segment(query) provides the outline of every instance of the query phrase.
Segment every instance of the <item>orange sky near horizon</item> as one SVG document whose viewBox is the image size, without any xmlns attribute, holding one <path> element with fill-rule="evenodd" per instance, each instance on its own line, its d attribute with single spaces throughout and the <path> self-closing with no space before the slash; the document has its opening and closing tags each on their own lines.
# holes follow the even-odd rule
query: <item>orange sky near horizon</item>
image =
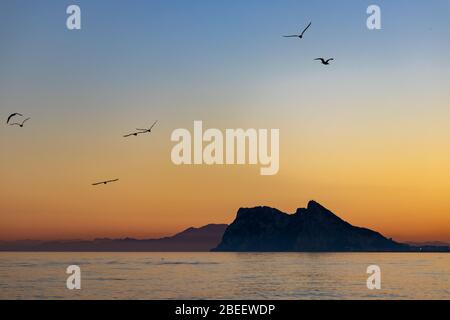
<svg viewBox="0 0 450 320">
<path fill-rule="evenodd" d="M 4 240 L 25 239 L 90 239 L 100 237 L 125 237 L 150 238 L 173 234 L 191 226 L 197 227 L 211 223 L 232 223 L 238 208 L 268 205 L 286 212 L 294 212 L 297 207 L 305 207 L 309 200 L 314 199 L 350 223 L 373 229 L 400 241 L 450 240 L 450 168 L 444 164 L 450 163 L 450 149 L 448 143 L 449 130 L 443 117 L 420 119 L 421 124 L 434 125 L 432 134 L 425 132 L 413 141 L 407 139 L 416 129 L 409 118 L 395 136 L 389 136 L 401 119 L 390 118 L 381 124 L 374 120 L 373 127 L 352 126 L 344 115 L 341 119 L 309 118 L 299 130 L 289 119 L 271 119 L 275 123 L 283 121 L 280 131 L 280 172 L 274 176 L 259 176 L 259 165 L 195 166 L 175 166 L 170 159 L 170 150 L 175 143 L 170 142 L 171 127 L 162 119 L 151 135 L 125 140 L 114 126 L 99 123 L 96 135 L 84 135 L 76 129 L 77 124 L 62 120 L 67 132 L 64 136 L 60 135 L 58 125 L 51 129 L 35 120 L 32 126 L 19 130 L 1 129 L 2 150 L 9 149 L 2 156 L 0 195 L 0 238 Z M 204 121 L 204 127 L 230 128 L 230 122 Z M 119 177 L 119 182 L 105 186 L 93 187 L 92 182 Z M 193 121 L 180 121 L 186 128 L 192 131 Z M 374 128 L 384 129 L 374 135 Z M 86 117 L 82 122 L 94 121 Z M 8 139 L 14 139 L 14 144 L 9 144 Z"/>
</svg>

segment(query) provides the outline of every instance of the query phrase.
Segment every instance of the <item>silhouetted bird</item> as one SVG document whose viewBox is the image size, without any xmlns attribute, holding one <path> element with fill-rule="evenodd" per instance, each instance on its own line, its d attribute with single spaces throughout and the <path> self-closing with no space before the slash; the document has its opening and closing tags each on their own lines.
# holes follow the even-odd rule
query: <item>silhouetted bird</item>
<svg viewBox="0 0 450 320">
<path fill-rule="evenodd" d="M 31 119 L 32 118 L 28 118 L 24 120 L 23 119 L 22 123 L 10 123 L 10 125 L 17 125 L 21 127 L 23 127 L 25 122 Z"/>
<path fill-rule="evenodd" d="M 149 129 L 141 129 L 137 128 L 136 130 L 140 130 L 141 132 L 138 133 L 150 133 L 152 129 L 156 124 L 158 121 L 159 120 L 155 121 Z"/>
<path fill-rule="evenodd" d="M 150 128 L 146 129 L 141 129 L 137 128 L 136 130 L 139 130 L 139 132 L 136 132 L 125 135 L 123 137 L 137 136 L 137 135 L 146 133 L 150 133 L 151 131 L 158 121 L 158 120 L 154 122 Z"/>
<path fill-rule="evenodd" d="M 9 122 L 11 119 L 12 118 L 15 116 L 23 116 L 22 114 L 18 113 L 14 113 L 12 114 L 7 118 L 7 122 L 5 123 L 9 124 Z"/>
<path fill-rule="evenodd" d="M 326 60 L 323 58 L 317 58 L 313 60 L 315 60 L 322 61 L 320 62 L 324 65 L 329 65 L 329 62 L 334 60 L 334 58 L 331 58 Z"/>
<path fill-rule="evenodd" d="M 310 22 L 306 28 L 299 34 L 297 35 L 298 34 L 294 35 L 286 35 L 282 37 L 285 37 L 289 38 L 292 37 L 296 37 L 302 39 L 304 34 L 309 28 L 311 26 L 312 22 Z"/>
<path fill-rule="evenodd" d="M 118 181 L 120 179 L 112 179 L 114 180 L 109 180 L 95 183 L 91 184 L 94 186 L 101 185 L 103 184 L 106 185 L 106 184 Z"/>
</svg>

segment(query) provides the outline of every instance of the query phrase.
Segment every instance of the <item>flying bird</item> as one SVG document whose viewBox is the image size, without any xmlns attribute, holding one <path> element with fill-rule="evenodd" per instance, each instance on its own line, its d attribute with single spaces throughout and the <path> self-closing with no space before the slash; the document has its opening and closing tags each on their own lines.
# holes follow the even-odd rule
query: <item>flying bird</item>
<svg viewBox="0 0 450 320">
<path fill-rule="evenodd" d="M 287 38 L 296 37 L 302 39 L 304 34 L 310 27 L 312 23 L 311 21 L 304 30 L 299 34 L 292 35 L 288 35 L 282 36 Z"/>
<path fill-rule="evenodd" d="M 11 123 L 8 125 L 18 125 L 19 127 L 23 127 L 25 122 L 26 122 L 32 118 L 27 118 L 20 123 Z"/>
<path fill-rule="evenodd" d="M 136 130 L 142 131 L 138 133 L 150 133 L 153 127 L 157 124 L 158 120 L 156 121 L 155 121 L 149 129 L 141 129 L 137 128 Z"/>
<path fill-rule="evenodd" d="M 12 118 L 16 116 L 23 116 L 22 114 L 18 113 L 14 113 L 12 114 L 7 118 L 7 122 L 5 123 L 9 124 L 9 122 L 11 119 Z"/>
<path fill-rule="evenodd" d="M 320 62 L 324 65 L 328 65 L 330 64 L 329 62 L 334 60 L 334 58 L 330 58 L 326 60 L 323 58 L 317 58 L 313 60 L 322 61 Z"/>
<path fill-rule="evenodd" d="M 158 120 L 154 122 L 150 128 L 146 129 L 141 129 L 137 128 L 138 132 L 134 132 L 129 134 L 124 135 L 123 137 L 137 136 L 137 135 L 146 133 L 150 133 L 151 131 L 158 121 Z"/>
<path fill-rule="evenodd" d="M 109 183 L 115 182 L 119 180 L 120 179 L 115 179 L 111 180 L 108 180 L 100 182 L 94 183 L 91 185 L 95 186 L 104 184 L 105 185 Z"/>
</svg>

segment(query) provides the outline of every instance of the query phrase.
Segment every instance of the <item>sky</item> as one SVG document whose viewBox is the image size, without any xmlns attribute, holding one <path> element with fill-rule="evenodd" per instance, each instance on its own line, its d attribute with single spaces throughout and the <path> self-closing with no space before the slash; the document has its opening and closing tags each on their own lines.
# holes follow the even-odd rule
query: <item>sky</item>
<svg viewBox="0 0 450 320">
<path fill-rule="evenodd" d="M 232 223 L 239 207 L 268 205 L 290 213 L 314 199 L 352 224 L 371 228 L 400 241 L 450 240 L 450 67 L 447 61 L 450 53 L 450 2 L 446 0 L 349 1 L 234 1 L 180 0 L 124 1 L 2 0 L 0 6 L 0 117 L 5 120 L 0 128 L 0 240 L 33 239 L 90 239 L 98 237 L 125 237 L 148 238 L 172 234 L 191 226 L 197 227 L 210 223 Z M 205 128 L 280 128 L 280 170 L 276 176 L 260 176 L 258 166 L 175 166 L 170 159 L 172 131 L 178 128 L 193 129 L 193 120 L 202 120 Z M 81 30 L 68 31 L 66 7 L 75 3 L 81 7 Z M 372 3 L 381 7 L 382 30 L 368 30 L 366 9 Z M 19 112 L 32 118 L 23 128 L 6 126 L 6 119 L 12 112 Z M 160 120 L 151 134 L 125 140 L 122 136 L 137 127 L 148 126 L 156 120 Z M 310 20 L 313 24 L 302 40 L 281 37 L 300 31 Z M 92 187 L 92 182 L 119 177 L 119 182 L 102 187 Z M 318 57 L 334 57 L 333 65 L 325 67 L 313 60 Z"/>
</svg>

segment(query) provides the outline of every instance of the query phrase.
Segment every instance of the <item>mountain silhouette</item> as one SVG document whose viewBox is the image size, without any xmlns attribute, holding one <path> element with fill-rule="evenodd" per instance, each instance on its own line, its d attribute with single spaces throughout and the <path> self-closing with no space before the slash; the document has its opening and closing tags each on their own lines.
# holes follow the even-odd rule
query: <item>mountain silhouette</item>
<svg viewBox="0 0 450 320">
<path fill-rule="evenodd" d="M 213 251 L 256 252 L 365 252 L 410 251 L 411 249 L 408 245 L 399 243 L 386 238 L 379 233 L 368 229 L 353 226 L 340 218 L 330 211 L 314 201 L 309 201 L 307 208 L 297 209 L 296 214 L 287 214 L 270 207 L 240 208 L 235 221 L 228 227 L 223 236 L 222 241 Z"/>
<path fill-rule="evenodd" d="M 214 251 L 237 252 L 392 252 L 450 252 L 450 246 L 444 243 L 402 244 L 386 238 L 377 232 L 364 228 L 355 227 L 340 218 L 316 202 L 311 201 L 306 208 L 297 209 L 295 214 L 287 214 L 273 208 L 267 207 L 243 208 L 239 209 L 235 220 L 231 225 L 221 224 L 211 224 L 198 228 L 191 227 L 173 236 L 156 239 L 136 239 L 132 238 L 114 239 L 105 238 L 92 240 L 41 241 L 37 240 L 0 241 L 0 251 L 63 252 L 203 252 Z"/>
<path fill-rule="evenodd" d="M 131 238 L 117 239 L 112 239 L 104 238 L 91 241 L 83 240 L 57 241 L 33 241 L 29 240 L 25 241 L 0 242 L 0 251 L 39 251 L 62 252 L 206 252 L 217 246 L 227 226 L 226 224 L 210 224 L 199 228 L 189 228 L 171 237 L 167 237 L 158 239 L 148 239 L 140 240 Z"/>
</svg>

